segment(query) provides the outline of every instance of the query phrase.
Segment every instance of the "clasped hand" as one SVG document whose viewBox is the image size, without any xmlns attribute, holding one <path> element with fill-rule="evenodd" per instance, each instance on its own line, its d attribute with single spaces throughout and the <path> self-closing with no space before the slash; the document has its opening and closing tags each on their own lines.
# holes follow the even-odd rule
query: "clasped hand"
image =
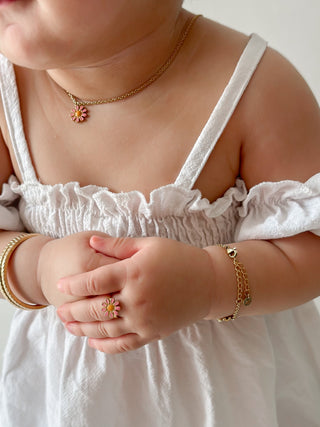
<svg viewBox="0 0 320 427">
<path fill-rule="evenodd" d="M 113 354 L 136 349 L 152 341 L 166 337 L 181 328 L 206 317 L 210 311 L 212 298 L 212 262 L 209 255 L 205 250 L 165 238 L 116 238 L 94 235 L 89 238 L 90 247 L 110 261 L 92 270 L 60 279 L 58 283 L 58 290 L 76 300 L 59 306 L 57 311 L 66 328 L 75 336 L 89 336 L 88 345 L 103 352 Z M 121 309 L 118 318 L 109 319 L 103 310 L 102 303 L 111 295 L 119 301 Z"/>
</svg>

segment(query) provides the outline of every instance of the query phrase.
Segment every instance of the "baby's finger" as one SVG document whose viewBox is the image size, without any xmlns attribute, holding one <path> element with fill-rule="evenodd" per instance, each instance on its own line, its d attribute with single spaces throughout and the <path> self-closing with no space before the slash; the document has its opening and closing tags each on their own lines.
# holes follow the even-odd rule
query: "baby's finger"
<svg viewBox="0 0 320 427">
<path fill-rule="evenodd" d="M 96 252 L 94 256 L 93 261 L 94 267 L 92 265 L 92 269 L 95 268 L 98 268 L 107 265 L 113 264 L 120 261 L 116 258 L 103 255 L 102 253 Z M 90 265 L 91 267 L 91 264 Z"/>
<path fill-rule="evenodd" d="M 149 341 L 145 339 L 134 333 L 129 333 L 129 334 L 121 336 L 114 338 L 108 338 L 102 339 L 90 338 L 88 341 L 88 345 L 93 348 L 102 352 L 110 354 L 115 354 L 122 353 L 138 349 L 148 343 Z"/>
<path fill-rule="evenodd" d="M 126 274 L 125 261 L 120 261 L 110 265 L 106 265 L 85 273 L 66 277 L 60 279 L 57 285 L 60 292 L 76 296 L 91 296 L 109 294 L 119 292 L 124 287 L 126 279 Z"/>
<path fill-rule="evenodd" d="M 119 337 L 131 333 L 124 319 L 119 318 L 112 321 L 100 322 L 85 323 L 77 322 L 68 322 L 64 325 L 69 331 L 71 333 L 76 336 L 86 336 L 92 338 L 97 338 L 101 339 L 104 338 L 108 338 Z"/>
<path fill-rule="evenodd" d="M 114 257 L 120 260 L 126 259 L 131 257 L 141 249 L 146 240 L 145 238 L 131 238 L 127 237 L 121 238 L 114 238 L 106 236 L 97 236 L 95 235 L 90 238 L 90 244 L 92 248 L 101 253 L 110 257 Z"/>
<path fill-rule="evenodd" d="M 109 319 L 113 321 L 113 315 L 115 312 L 117 317 L 123 317 L 125 313 L 124 305 L 118 298 L 118 296 L 113 296 L 114 301 L 108 300 L 106 295 L 92 298 L 88 298 L 74 302 L 65 304 L 61 306 L 57 309 L 57 313 L 63 322 L 72 322 L 76 321 L 81 322 L 91 322 L 104 321 Z"/>
</svg>

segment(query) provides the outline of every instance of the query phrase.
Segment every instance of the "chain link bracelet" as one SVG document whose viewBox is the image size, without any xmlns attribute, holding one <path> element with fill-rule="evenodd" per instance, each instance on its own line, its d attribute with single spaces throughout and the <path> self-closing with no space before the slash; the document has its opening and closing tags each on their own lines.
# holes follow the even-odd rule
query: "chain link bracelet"
<svg viewBox="0 0 320 427">
<path fill-rule="evenodd" d="M 247 306 L 251 304 L 252 300 L 247 273 L 245 268 L 243 264 L 237 260 L 238 253 L 236 248 L 231 248 L 227 245 L 220 244 L 216 246 L 226 249 L 227 254 L 232 261 L 234 266 L 237 284 L 237 297 L 235 303 L 235 307 L 233 313 L 227 316 L 217 319 L 221 323 L 236 319 L 238 317 L 241 305 Z"/>
</svg>

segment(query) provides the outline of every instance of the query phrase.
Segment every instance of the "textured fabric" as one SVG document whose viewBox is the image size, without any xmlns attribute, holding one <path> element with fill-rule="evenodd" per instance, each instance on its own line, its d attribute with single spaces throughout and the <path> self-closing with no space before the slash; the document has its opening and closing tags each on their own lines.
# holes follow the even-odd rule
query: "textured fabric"
<svg viewBox="0 0 320 427">
<path fill-rule="evenodd" d="M 311 231 L 315 234 L 320 236 L 320 172 L 304 183 L 288 180 L 275 183 L 271 182 L 264 182 L 252 188 L 249 192 L 242 205 L 238 210 L 241 219 L 238 224 L 235 236 L 236 240 L 263 239 L 280 238 L 297 234 L 307 231 Z"/>
<path fill-rule="evenodd" d="M 23 231 L 24 227 L 20 218 L 18 209 L 16 206 L 19 199 L 18 195 L 13 192 L 10 187 L 6 182 L 2 187 L 2 192 L 0 195 L 0 229 L 4 230 L 19 231 Z"/>
<path fill-rule="evenodd" d="M 200 321 L 180 330 L 167 338 L 126 354 L 106 355 L 87 347 L 86 338 L 75 337 L 65 331 L 52 306 L 39 312 L 17 312 L 13 320 L 3 365 L 0 412 L 1 425 L 8 427 L 101 427 L 105 426 L 174 427 L 227 427 L 235 425 L 242 427 L 285 427 L 318 426 L 320 417 L 320 360 L 319 314 L 314 303 L 310 302 L 294 309 L 267 316 L 244 317 L 225 325 L 214 321 Z M 309 190 L 304 198 L 300 183 L 266 183 L 248 191 L 240 178 L 221 198 L 211 203 L 192 187 L 204 164 L 201 158 L 207 159 L 241 96 L 265 49 L 265 42 L 253 35 L 221 100 L 206 125 L 176 182 L 152 191 L 149 201 L 138 191 L 115 194 L 104 188 L 94 186 L 80 187 L 78 183 L 43 185 L 37 181 L 23 133 L 12 66 L 3 57 L 0 61 L 2 94 L 14 149 L 23 178 L 22 184 L 12 175 L 8 184 L 12 195 L 20 197 L 19 214 L 26 230 L 56 237 L 91 229 L 99 230 L 114 236 L 163 236 L 202 247 L 260 233 L 285 236 L 293 231 L 289 221 L 284 221 L 291 213 L 293 206 L 300 206 L 295 215 L 295 223 L 303 223 L 303 229 L 319 229 L 319 175 L 305 184 Z M 276 226 L 270 224 L 274 211 L 279 212 Z M 273 195 L 284 202 L 273 205 Z M 290 194 L 290 202 L 285 201 L 287 190 Z"/>
</svg>

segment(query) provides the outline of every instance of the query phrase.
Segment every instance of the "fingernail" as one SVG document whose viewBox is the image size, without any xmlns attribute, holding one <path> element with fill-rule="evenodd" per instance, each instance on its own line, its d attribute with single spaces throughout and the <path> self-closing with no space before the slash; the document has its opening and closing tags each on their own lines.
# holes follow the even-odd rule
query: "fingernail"
<svg viewBox="0 0 320 427">
<path fill-rule="evenodd" d="M 75 325 L 72 323 L 67 323 L 65 326 L 68 330 L 70 333 L 74 334 Z"/>
<path fill-rule="evenodd" d="M 104 242 L 104 238 L 103 238 L 99 236 L 95 235 L 90 238 L 90 243 L 95 244 L 102 244 Z"/>
<path fill-rule="evenodd" d="M 66 320 L 64 316 L 59 312 L 57 312 L 58 315 L 60 319 L 63 323 L 67 321 Z"/>
<path fill-rule="evenodd" d="M 65 293 L 66 293 L 65 287 L 63 283 L 60 281 L 57 283 L 57 287 L 60 292 Z"/>
<path fill-rule="evenodd" d="M 89 338 L 87 342 L 88 342 L 88 344 L 90 347 L 95 349 L 96 347 L 96 341 L 94 339 L 90 338 Z"/>
</svg>

